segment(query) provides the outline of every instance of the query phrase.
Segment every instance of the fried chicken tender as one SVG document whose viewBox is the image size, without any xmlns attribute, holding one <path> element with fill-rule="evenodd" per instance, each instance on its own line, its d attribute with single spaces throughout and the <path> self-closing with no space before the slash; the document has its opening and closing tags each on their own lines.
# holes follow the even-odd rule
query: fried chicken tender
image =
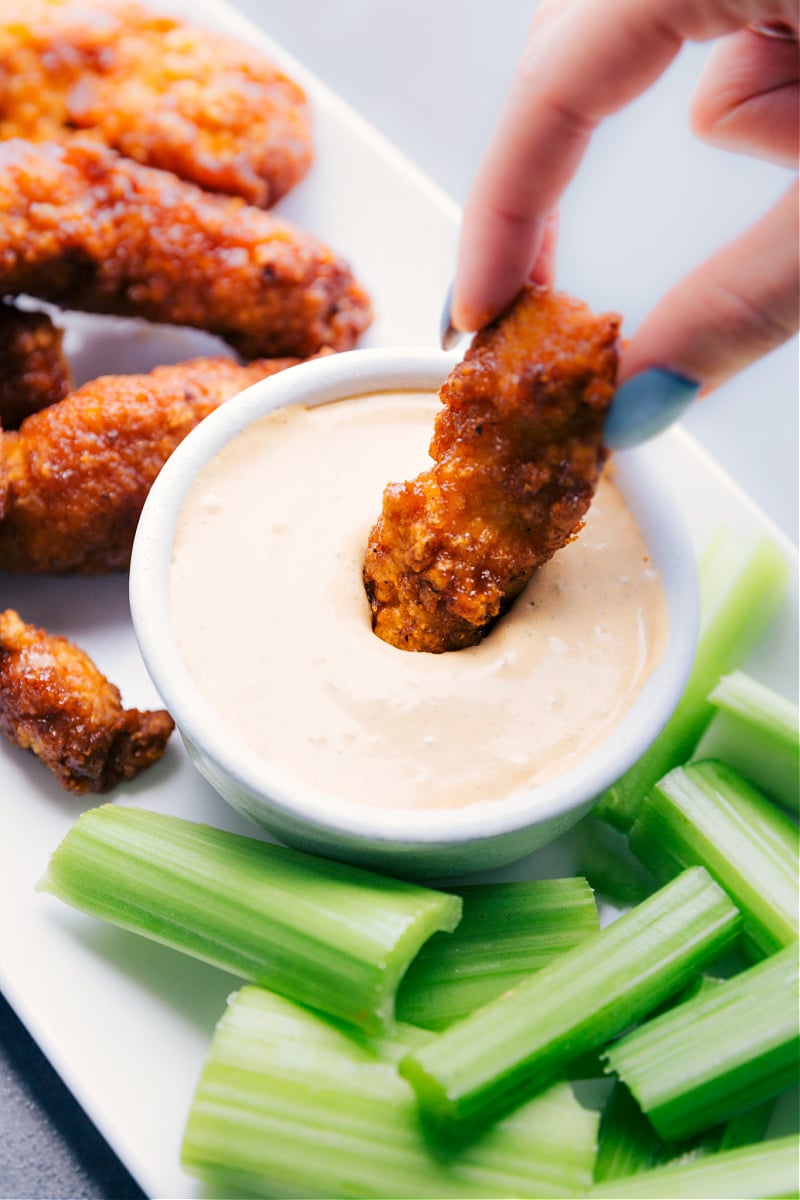
<svg viewBox="0 0 800 1200">
<path fill-rule="evenodd" d="M 153 481 L 173 450 L 205 416 L 242 389 L 299 361 L 294 359 L 262 360 L 243 366 L 224 358 L 203 358 L 155 369 L 148 374 L 101 377 L 82 386 L 61 401 L 24 420 L 19 430 L 1 435 L 0 460 L 6 471 L 6 513 L 0 524 L 0 568 L 16 573 L 72 573 L 95 574 L 127 569 L 138 518 Z"/>
<path fill-rule="evenodd" d="M 11 743 L 33 752 L 67 790 L 76 794 L 108 792 L 120 782 L 131 779 L 161 758 L 175 723 L 166 710 L 144 711 L 122 708 L 120 692 L 98 669 L 86 653 L 66 639 L 23 622 L 15 610 L 0 612 L 0 730 Z"/>
<path fill-rule="evenodd" d="M 253 47 L 121 0 L 25 0 L 23 17 L 18 0 L 0 0 L 0 138 L 61 141 L 80 129 L 138 162 L 170 171 L 207 189 L 241 196 L 250 203 L 267 208 L 305 175 L 312 158 L 309 104 L 302 89 Z"/>
<path fill-rule="evenodd" d="M 411 482 L 389 484 L 384 491 L 382 513 L 369 536 L 364 567 L 364 580 L 376 635 L 400 649 L 438 653 L 477 644 L 523 589 L 534 571 L 577 534 L 591 501 L 604 459 L 603 421 L 615 388 L 619 320 L 615 315 L 593 316 L 585 305 L 566 296 L 531 286 L 492 324 L 476 336 L 463 361 L 455 367 L 439 393 L 444 407 L 437 414 L 430 452 L 435 465 Z"/>
<path fill-rule="evenodd" d="M 350 348 L 370 321 L 370 303 L 345 263 L 317 239 L 274 216 L 232 197 L 211 195 L 165 172 L 141 165 L 95 143 L 76 138 L 64 146 L 13 139 L 0 145 L 0 295 L 28 294 L 73 309 L 126 316 L 204 329 L 223 338 L 246 359 L 284 355 L 307 357 L 326 345 L 336 350 Z"/>
<path fill-rule="evenodd" d="M 62 399 L 71 388 L 71 374 L 62 349 L 63 331 L 54 325 L 47 313 L 22 311 L 12 305 L 0 304 L 0 429 L 16 429 L 26 416 Z"/>
</svg>

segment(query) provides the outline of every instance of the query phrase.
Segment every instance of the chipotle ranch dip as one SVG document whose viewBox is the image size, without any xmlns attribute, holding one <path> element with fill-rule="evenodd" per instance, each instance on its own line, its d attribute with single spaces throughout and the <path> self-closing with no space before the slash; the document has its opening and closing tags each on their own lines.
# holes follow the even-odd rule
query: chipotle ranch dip
<svg viewBox="0 0 800 1200">
<path fill-rule="evenodd" d="M 439 400 L 426 392 L 382 392 L 307 409 L 295 405 L 276 409 L 236 436 L 199 474 L 181 510 L 174 543 L 170 582 L 172 620 L 181 652 L 206 700 L 245 743 L 282 770 L 334 797 L 379 807 L 422 809 L 457 807 L 501 798 L 556 777 L 590 754 L 628 710 L 664 651 L 668 634 L 667 600 L 638 528 L 610 477 L 602 480 L 580 536 L 540 568 L 511 610 L 478 646 L 445 654 L 408 653 L 375 637 L 362 580 L 363 551 L 387 481 L 411 478 L 429 465 L 427 449 Z"/>
</svg>

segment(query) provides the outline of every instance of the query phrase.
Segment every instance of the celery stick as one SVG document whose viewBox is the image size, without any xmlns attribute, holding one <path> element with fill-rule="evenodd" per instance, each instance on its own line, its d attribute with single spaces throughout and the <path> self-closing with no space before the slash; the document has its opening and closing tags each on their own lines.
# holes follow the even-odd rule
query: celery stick
<svg viewBox="0 0 800 1200">
<path fill-rule="evenodd" d="M 762 1200 L 796 1196 L 798 1189 L 797 1139 L 791 1135 L 756 1145 L 702 1157 L 686 1164 L 672 1164 L 638 1173 L 625 1179 L 614 1179 L 594 1187 L 587 1194 L 589 1200 L 723 1200 Z"/>
<path fill-rule="evenodd" d="M 737 935 L 741 916 L 726 895 L 702 868 L 692 868 L 610 925 L 562 955 L 518 987 L 443 1032 L 401 1061 L 400 1072 L 414 1085 L 424 1117 L 443 1136 L 488 1122 L 556 1079 L 572 1060 L 608 1041 L 685 985 L 692 973 L 720 955 Z"/>
<path fill-rule="evenodd" d="M 182 1151 L 184 1169 L 214 1184 L 219 1195 L 236 1196 L 243 1191 L 260 1196 L 363 1197 L 554 1197 L 584 1194 L 591 1183 L 599 1118 L 579 1105 L 567 1083 L 558 1084 L 521 1108 L 474 1143 L 448 1155 L 431 1150 L 420 1125 L 413 1091 L 397 1072 L 396 1057 L 433 1035 L 399 1025 L 394 1038 L 377 1041 L 333 1024 L 290 1001 L 252 986 L 235 995 L 217 1027 L 189 1114 Z"/>
<path fill-rule="evenodd" d="M 620 1080 L 616 1081 L 601 1116 L 599 1142 L 594 1174 L 595 1183 L 632 1174 L 669 1163 L 689 1163 L 703 1156 L 754 1144 L 764 1139 L 775 1110 L 775 1100 L 770 1101 L 738 1114 L 725 1123 L 707 1131 L 691 1140 L 677 1143 L 664 1143 L 627 1088 Z"/>
<path fill-rule="evenodd" d="M 575 868 L 578 874 L 585 876 L 594 891 L 619 907 L 626 907 L 638 903 L 655 890 L 658 884 L 652 875 L 631 852 L 626 836 L 598 818 L 590 816 L 583 819 L 576 828 L 575 836 L 576 846 Z"/>
<path fill-rule="evenodd" d="M 772 1099 L 733 1116 L 720 1130 L 718 1138 L 719 1151 L 730 1150 L 759 1142 L 765 1137 L 776 1108 L 775 1100 Z"/>
<path fill-rule="evenodd" d="M 595 1183 L 635 1174 L 651 1166 L 656 1160 L 661 1144 L 657 1134 L 626 1087 L 616 1082 L 601 1115 L 598 1150 L 594 1172 Z"/>
<path fill-rule="evenodd" d="M 695 1135 L 772 1098 L 793 1085 L 798 1075 L 800 980 L 797 948 L 795 944 L 630 1032 L 605 1052 L 608 1068 L 622 1078 L 662 1138 L 668 1142 Z"/>
<path fill-rule="evenodd" d="M 458 889 L 464 905 L 461 921 L 455 933 L 437 934 L 421 949 L 399 986 L 396 1008 L 398 1019 L 432 1030 L 442 1029 L 508 990 L 536 970 L 599 929 L 598 915 L 591 889 L 583 878 L 571 878 L 540 881 L 510 882 L 470 886 Z"/>
<path fill-rule="evenodd" d="M 764 538 L 749 548 L 729 531 L 721 530 L 708 546 L 700 562 L 701 624 L 694 666 L 684 692 L 669 721 L 644 755 L 603 795 L 594 813 L 619 829 L 629 829 L 639 805 L 654 783 L 674 767 L 685 763 L 692 756 L 715 711 L 708 697 L 719 678 L 741 664 L 748 656 L 779 606 L 788 579 L 788 567 L 778 547 Z"/>
<path fill-rule="evenodd" d="M 768 797 L 796 814 L 800 811 L 800 714 L 796 704 L 741 671 L 735 671 L 721 679 L 708 697 L 717 709 L 702 749 L 704 754 L 720 758 L 736 768 Z"/>
<path fill-rule="evenodd" d="M 62 840 L 39 887 L 79 909 L 173 947 L 343 1019 L 374 1030 L 392 1021 L 396 988 L 409 962 L 431 933 L 456 926 L 461 910 L 460 898 L 250 838 L 152 812 L 108 804 L 85 812 Z"/>
<path fill-rule="evenodd" d="M 726 889 L 742 913 L 746 948 L 758 958 L 797 940 L 799 930 L 798 909 L 798 830 L 790 818 L 761 795 L 732 767 L 713 761 L 702 761 L 674 769 L 652 789 L 630 831 L 630 847 L 662 884 L 687 866 L 702 865 Z"/>
<path fill-rule="evenodd" d="M 664 1146 L 656 1161 L 659 1165 L 669 1162 L 690 1162 L 702 1156 L 754 1144 L 765 1137 L 776 1107 L 774 1099 L 735 1115 L 723 1125 L 714 1127 L 693 1139 L 676 1144 L 672 1143 Z"/>
</svg>

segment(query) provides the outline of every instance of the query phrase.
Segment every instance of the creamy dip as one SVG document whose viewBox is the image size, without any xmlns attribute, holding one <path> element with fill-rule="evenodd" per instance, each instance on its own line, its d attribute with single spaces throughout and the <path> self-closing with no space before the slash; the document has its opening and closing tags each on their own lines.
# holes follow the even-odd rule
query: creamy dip
<svg viewBox="0 0 800 1200">
<path fill-rule="evenodd" d="M 432 394 L 401 392 L 359 397 L 310 409 L 294 406 L 274 411 L 234 438 L 198 476 L 180 513 L 171 568 L 171 613 L 184 659 L 208 701 L 239 737 L 278 768 L 336 797 L 389 808 L 450 808 L 499 798 L 568 770 L 589 753 L 624 715 L 664 651 L 667 633 L 667 602 L 638 527 L 610 478 L 602 480 L 581 535 L 539 570 L 511 610 L 479 646 L 440 655 L 405 652 L 374 636 L 361 571 L 368 532 L 377 516 L 386 482 L 410 478 L 430 465 L 427 450 L 438 401 Z"/>
</svg>

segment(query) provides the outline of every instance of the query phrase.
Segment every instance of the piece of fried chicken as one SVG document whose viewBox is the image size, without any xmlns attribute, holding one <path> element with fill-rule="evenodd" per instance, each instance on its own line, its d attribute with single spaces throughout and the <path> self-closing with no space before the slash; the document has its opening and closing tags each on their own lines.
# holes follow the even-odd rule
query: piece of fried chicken
<svg viewBox="0 0 800 1200">
<path fill-rule="evenodd" d="M 517 597 L 535 570 L 577 533 L 593 495 L 604 458 L 603 421 L 614 391 L 618 351 L 619 319 L 614 315 L 593 316 L 585 305 L 566 296 L 531 286 L 492 324 L 476 336 L 463 361 L 455 367 L 439 393 L 444 407 L 437 415 L 430 451 L 435 465 L 411 482 L 389 484 L 384 492 L 382 514 L 370 533 L 364 567 L 364 579 L 376 635 L 400 649 L 438 653 L 477 644 Z"/>
<path fill-rule="evenodd" d="M 4 434 L 0 443 L 0 474 L 6 474 L 6 513 L 0 523 L 0 568 L 17 573 L 74 573 L 95 574 L 127 569 L 138 518 L 153 481 L 173 450 L 206 415 L 247 386 L 296 363 L 295 359 L 260 360 L 244 366 L 224 358 L 203 358 L 155 369 L 148 374 L 99 377 L 55 404 L 26 419 L 18 431 Z"/>
<path fill-rule="evenodd" d="M 62 399 L 71 388 L 71 373 L 62 349 L 63 334 L 46 313 L 20 310 L 13 305 L 0 303 L 0 429 L 16 429 L 26 416 Z"/>
<path fill-rule="evenodd" d="M 13 745 L 32 751 L 68 791 L 78 794 L 108 792 L 120 782 L 131 779 L 160 758 L 175 724 L 166 710 L 144 711 L 123 708 L 119 691 L 98 669 L 86 653 L 63 637 L 55 636 L 22 621 L 14 609 L 0 613 L 0 730 Z"/>
<path fill-rule="evenodd" d="M 257 50 L 238 41 L 122 0 L 26 0 L 22 11 L 18 0 L 0 0 L 0 139 L 62 140 L 78 130 L 88 131 L 110 147 L 145 164 L 165 169 L 206 189 L 242 196 L 251 204 L 266 207 L 278 200 L 306 173 L 312 157 L 309 105 L 302 89 Z"/>
<path fill-rule="evenodd" d="M 355 282 L 347 264 L 316 238 L 269 213 L 228 196 L 210 195 L 164 171 L 146 167 L 83 138 L 61 145 L 13 140 L 0 144 L 0 297 L 25 293 L 70 308 L 200 328 L 222 337 L 244 357 L 309 356 L 325 345 L 337 350 L 351 348 L 372 317 L 368 297 Z"/>
</svg>

